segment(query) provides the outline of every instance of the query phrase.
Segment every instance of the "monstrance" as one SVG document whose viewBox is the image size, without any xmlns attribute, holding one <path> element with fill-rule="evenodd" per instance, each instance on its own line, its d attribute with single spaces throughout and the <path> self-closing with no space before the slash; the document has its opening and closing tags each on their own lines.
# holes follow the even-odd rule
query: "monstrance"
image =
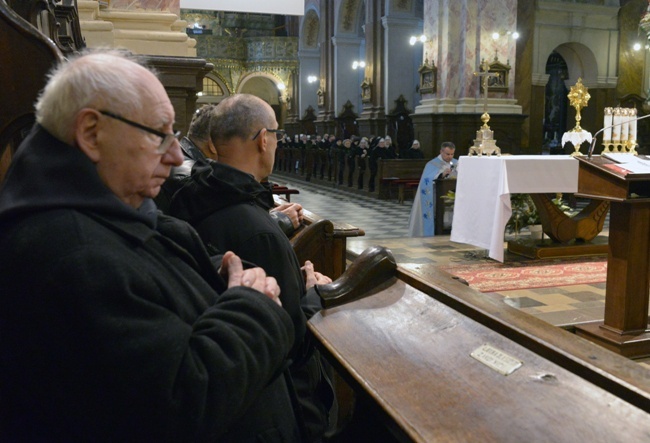
<svg viewBox="0 0 650 443">
<path fill-rule="evenodd" d="M 582 143 L 592 141 L 592 134 L 580 127 L 581 116 L 580 112 L 582 108 L 587 107 L 590 96 L 588 92 L 588 88 L 582 84 L 581 78 L 578 78 L 577 83 L 571 87 L 568 97 L 570 102 L 570 105 L 576 109 L 576 126 L 570 131 L 564 133 L 562 137 L 562 145 L 568 142 L 572 143 L 574 147 L 574 151 L 570 156 L 580 156 L 582 155 L 579 150 Z"/>
</svg>

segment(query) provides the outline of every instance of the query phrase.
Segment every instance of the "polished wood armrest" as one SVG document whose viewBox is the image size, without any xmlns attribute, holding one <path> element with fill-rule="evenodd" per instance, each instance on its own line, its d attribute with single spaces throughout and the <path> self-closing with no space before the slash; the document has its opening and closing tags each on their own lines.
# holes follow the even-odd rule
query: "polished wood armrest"
<svg viewBox="0 0 650 443">
<path fill-rule="evenodd" d="M 395 259 L 389 249 L 379 246 L 372 246 L 363 251 L 345 271 L 341 276 L 331 283 L 326 285 L 317 285 L 316 289 L 322 299 L 322 303 L 325 308 L 330 308 L 344 304 L 371 294 L 372 291 L 395 276 L 397 267 Z"/>
</svg>

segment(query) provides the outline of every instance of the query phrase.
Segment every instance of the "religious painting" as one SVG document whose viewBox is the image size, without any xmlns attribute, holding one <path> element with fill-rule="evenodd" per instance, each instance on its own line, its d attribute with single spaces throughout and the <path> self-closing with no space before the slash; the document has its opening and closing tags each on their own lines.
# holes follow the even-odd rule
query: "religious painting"
<svg viewBox="0 0 650 443">
<path fill-rule="evenodd" d="M 437 92 L 437 69 L 433 63 L 429 64 L 426 59 L 424 63 L 418 70 L 420 75 L 420 79 L 419 90 L 420 94 L 428 94 Z"/>
<path fill-rule="evenodd" d="M 488 65 L 488 71 L 490 75 L 487 78 L 487 84 L 489 92 L 508 92 L 509 88 L 509 74 L 511 67 L 508 62 L 505 64 L 501 63 L 495 55 L 494 61 L 488 64 L 484 63 L 481 64 L 481 72 L 485 72 L 485 66 Z M 483 82 L 481 82 L 481 93 L 483 93 Z"/>
<path fill-rule="evenodd" d="M 367 78 L 362 82 L 361 86 L 362 94 L 361 92 L 362 103 L 366 103 L 370 102 L 372 98 L 372 94 L 371 90 L 372 82 L 371 84 L 370 79 Z"/>
</svg>

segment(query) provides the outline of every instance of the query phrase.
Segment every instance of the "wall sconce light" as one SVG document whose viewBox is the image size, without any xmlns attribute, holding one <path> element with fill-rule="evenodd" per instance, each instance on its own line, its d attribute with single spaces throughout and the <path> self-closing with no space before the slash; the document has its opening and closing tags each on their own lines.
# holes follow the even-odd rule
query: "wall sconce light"
<svg viewBox="0 0 650 443">
<path fill-rule="evenodd" d="M 498 40 L 502 35 L 515 40 L 519 38 L 520 34 L 516 31 L 503 31 L 499 32 L 495 32 L 491 35 L 494 40 Z"/>
<path fill-rule="evenodd" d="M 286 89 L 286 85 L 282 82 L 281 82 L 277 84 L 277 88 L 281 91 L 285 90 Z"/>
<path fill-rule="evenodd" d="M 363 68 L 366 66 L 365 61 L 359 61 L 355 60 L 352 64 L 352 68 L 356 70 L 356 69 Z"/>
<path fill-rule="evenodd" d="M 409 42 L 411 46 L 415 45 L 418 41 L 422 43 L 424 43 L 427 41 L 427 37 L 423 34 L 419 36 L 411 36 L 409 40 Z"/>
<path fill-rule="evenodd" d="M 307 78 L 308 83 L 310 83 L 310 84 L 315 82 L 319 79 L 317 77 L 313 75 L 309 75 Z"/>
</svg>

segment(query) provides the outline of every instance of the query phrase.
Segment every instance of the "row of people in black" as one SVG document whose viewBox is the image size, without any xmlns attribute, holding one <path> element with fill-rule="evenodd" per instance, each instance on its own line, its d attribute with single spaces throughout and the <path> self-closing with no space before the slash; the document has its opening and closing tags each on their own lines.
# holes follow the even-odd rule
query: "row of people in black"
<svg viewBox="0 0 650 443">
<path fill-rule="evenodd" d="M 357 189 L 364 189 L 365 172 L 369 169 L 368 192 L 374 192 L 379 159 L 386 159 L 407 158 L 418 159 L 424 157 L 418 141 L 414 140 L 410 148 L 406 149 L 399 149 L 393 144 L 390 136 L 382 137 L 378 136 L 362 137 L 356 136 L 346 139 L 340 139 L 333 135 L 316 136 L 302 135 L 287 136 L 277 144 L 275 169 L 279 171 L 301 174 L 309 182 L 313 176 L 322 180 L 335 181 L 340 185 L 346 183 L 348 187 L 354 186 L 353 180 L 355 171 L 358 171 L 357 178 Z"/>
</svg>

